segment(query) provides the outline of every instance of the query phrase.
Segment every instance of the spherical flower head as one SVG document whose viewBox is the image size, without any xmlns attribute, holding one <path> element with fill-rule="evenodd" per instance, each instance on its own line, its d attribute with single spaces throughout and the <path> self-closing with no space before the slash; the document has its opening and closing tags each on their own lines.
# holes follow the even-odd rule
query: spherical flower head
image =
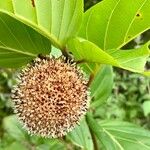
<svg viewBox="0 0 150 150">
<path fill-rule="evenodd" d="M 75 63 L 67 62 L 62 58 L 56 59 L 46 57 L 48 58 L 36 58 L 33 63 L 27 65 L 27 67 L 21 71 L 21 72 L 18 76 L 18 81 L 17 85 L 13 87 L 12 94 L 12 99 L 14 103 L 14 109 L 19 119 L 23 124 L 30 134 L 34 134 L 39 135 L 43 137 L 51 137 L 55 138 L 64 136 L 72 129 L 78 124 L 82 116 L 84 116 L 88 108 L 89 102 L 89 94 L 87 84 L 87 80 L 85 77 L 83 72 L 77 67 Z"/>
</svg>

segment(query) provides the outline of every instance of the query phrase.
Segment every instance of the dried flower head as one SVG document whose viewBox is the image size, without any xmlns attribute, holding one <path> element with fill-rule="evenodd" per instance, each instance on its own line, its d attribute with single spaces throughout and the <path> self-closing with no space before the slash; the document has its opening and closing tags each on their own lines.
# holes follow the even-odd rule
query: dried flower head
<svg viewBox="0 0 150 150">
<path fill-rule="evenodd" d="M 60 58 L 59 59 L 49 58 L 36 58 L 34 62 L 30 64 L 24 69 L 21 72 L 18 77 L 18 84 L 13 88 L 12 93 L 12 100 L 13 98 L 15 112 L 17 113 L 19 119 L 23 123 L 25 128 L 32 134 L 36 134 L 45 137 L 60 137 L 64 136 L 68 132 L 77 124 L 82 116 L 86 113 L 88 106 L 88 99 L 89 95 L 88 92 L 87 81 L 84 76 L 82 72 L 76 65 L 69 62 L 66 63 L 64 59 Z"/>
</svg>

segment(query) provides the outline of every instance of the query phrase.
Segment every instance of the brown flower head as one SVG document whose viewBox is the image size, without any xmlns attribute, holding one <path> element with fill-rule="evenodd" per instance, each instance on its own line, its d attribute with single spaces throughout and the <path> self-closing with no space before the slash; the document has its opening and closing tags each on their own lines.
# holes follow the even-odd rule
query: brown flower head
<svg viewBox="0 0 150 150">
<path fill-rule="evenodd" d="M 86 113 L 88 106 L 88 102 L 89 96 L 88 92 L 87 81 L 84 76 L 82 72 L 76 65 L 69 62 L 66 63 L 64 59 L 60 58 L 59 59 L 49 58 L 36 58 L 32 64 L 27 65 L 27 67 L 21 71 L 18 77 L 18 84 L 13 88 L 12 93 L 12 100 L 13 98 L 15 112 L 17 113 L 19 119 L 23 123 L 25 128 L 32 134 L 36 134 L 45 137 L 54 137 L 54 138 L 63 136 L 73 128 L 79 121 L 82 116 Z"/>
</svg>

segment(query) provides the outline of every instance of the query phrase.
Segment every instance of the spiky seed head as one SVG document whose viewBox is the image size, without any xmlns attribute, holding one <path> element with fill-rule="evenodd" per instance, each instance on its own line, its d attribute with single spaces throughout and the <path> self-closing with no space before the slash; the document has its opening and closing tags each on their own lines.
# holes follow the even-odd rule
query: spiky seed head
<svg viewBox="0 0 150 150">
<path fill-rule="evenodd" d="M 89 102 L 89 94 L 87 84 L 87 80 L 82 72 L 76 65 L 69 62 L 66 63 L 64 59 L 60 58 L 59 59 L 49 58 L 36 58 L 32 64 L 28 64 L 26 68 L 22 70 L 18 77 L 18 81 L 17 85 L 13 87 L 12 94 L 12 99 L 14 103 L 14 109 L 19 119 L 23 124 L 30 134 L 35 134 L 39 135 L 43 137 L 51 137 L 55 138 L 64 136 L 68 132 L 78 123 L 82 116 L 84 116 L 87 110 Z"/>
</svg>

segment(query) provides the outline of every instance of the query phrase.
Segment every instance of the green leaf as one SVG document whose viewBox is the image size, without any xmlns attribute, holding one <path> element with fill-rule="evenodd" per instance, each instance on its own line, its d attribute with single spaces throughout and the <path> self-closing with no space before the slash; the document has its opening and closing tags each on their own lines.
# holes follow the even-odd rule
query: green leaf
<svg viewBox="0 0 150 150">
<path fill-rule="evenodd" d="M 149 42 L 137 49 L 127 50 L 121 50 L 115 49 L 109 50 L 106 52 L 102 50 L 97 46 L 91 42 L 83 39 L 77 38 L 70 40 L 70 42 L 68 44 L 68 49 L 72 52 L 75 57 L 77 61 L 82 61 L 86 63 L 87 62 L 91 63 L 108 64 L 121 68 L 134 72 L 143 73 L 146 61 L 149 56 L 149 50 L 148 45 L 149 47 L 150 42 Z"/>
<path fill-rule="evenodd" d="M 25 133 L 22 128 L 20 124 L 17 120 L 16 116 L 12 115 L 14 116 L 9 116 L 4 118 L 3 123 L 3 127 L 9 135 L 10 136 L 16 140 L 20 141 L 24 141 L 26 139 L 25 134 Z"/>
<path fill-rule="evenodd" d="M 143 107 L 144 115 L 147 116 L 150 114 L 150 101 L 146 101 L 143 103 Z"/>
<path fill-rule="evenodd" d="M 79 125 L 71 132 L 66 136 L 76 145 L 82 148 L 83 149 L 89 150 L 93 150 L 93 144 L 91 135 L 87 124 L 85 120 L 84 120 L 79 124 L 81 125 Z"/>
<path fill-rule="evenodd" d="M 111 93 L 113 85 L 113 72 L 112 67 L 108 66 L 104 65 L 106 66 L 101 66 L 99 70 L 95 76 L 95 77 L 90 87 L 91 91 L 90 89 L 91 94 L 91 98 L 93 101 L 91 105 L 91 107 L 98 107 L 104 102 L 107 100 Z"/>
<path fill-rule="evenodd" d="M 103 1 L 99 3 L 87 11 L 84 15 L 83 23 L 79 34 L 81 37 L 86 39 L 94 43 L 104 50 L 123 47 L 126 44 L 137 36 L 150 28 L 150 15 L 149 11 L 150 5 L 150 0 L 142 0 L 138 1 L 132 0 L 103 0 Z"/>
<path fill-rule="evenodd" d="M 101 143 L 103 148 L 101 149 L 104 150 L 150 150 L 150 140 L 149 142 L 150 136 L 150 132 L 146 130 L 142 129 L 142 128 L 130 123 L 118 121 L 102 121 L 98 123 L 94 120 L 90 114 L 88 114 L 88 123 L 95 134 Z"/>
<path fill-rule="evenodd" d="M 40 145 L 36 144 L 39 146 L 36 146 L 36 150 L 52 150 L 50 149 L 55 150 L 67 150 L 65 149 L 66 145 L 60 141 L 56 139 L 45 139 L 43 144 Z"/>
<path fill-rule="evenodd" d="M 14 142 L 10 145 L 9 145 L 2 150 L 28 150 L 28 148 L 24 145 L 26 144 L 23 145 L 22 143 L 18 142 Z"/>
<path fill-rule="evenodd" d="M 22 22 L 31 27 L 46 37 L 56 46 L 61 49 L 63 49 L 68 39 L 75 36 L 79 30 L 82 18 L 83 10 L 83 1 L 81 0 L 56 0 L 58 1 L 52 0 L 33 0 L 35 1 L 29 0 L 0 0 L 0 16 L 3 15 L 7 16 L 8 15 Z"/>
<path fill-rule="evenodd" d="M 2 13 L 0 13 L 0 67 L 18 67 L 26 64 L 34 58 L 40 53 L 45 54 L 49 54 L 51 49 L 51 45 L 49 41 L 49 40 L 42 36 L 38 33 L 29 27 L 18 21 L 13 19 L 13 18 Z"/>
</svg>

